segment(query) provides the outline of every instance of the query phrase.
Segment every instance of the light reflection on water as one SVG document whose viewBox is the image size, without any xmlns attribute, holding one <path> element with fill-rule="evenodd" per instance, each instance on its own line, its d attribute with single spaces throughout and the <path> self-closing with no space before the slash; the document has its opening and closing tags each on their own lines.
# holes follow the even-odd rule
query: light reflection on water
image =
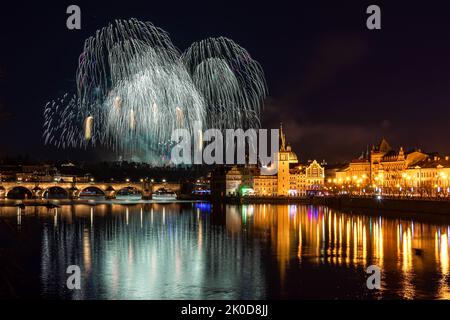
<svg viewBox="0 0 450 320">
<path fill-rule="evenodd" d="M 250 299 L 273 298 L 393 298 L 415 299 L 420 298 L 450 299 L 449 252 L 449 224 L 430 223 L 407 219 L 383 218 L 379 216 L 349 214 L 326 208 L 300 205 L 252 205 L 217 207 L 207 204 L 187 203 L 181 204 L 143 204 L 129 205 L 111 204 L 62 206 L 58 209 L 1 207 L 0 214 L 2 218 L 14 220 L 20 233 L 30 221 L 40 220 L 39 234 L 30 234 L 41 242 L 39 278 L 41 296 L 80 299 Z M 373 263 L 383 269 L 382 290 L 370 293 L 365 284 L 365 268 Z M 79 265 L 83 271 L 82 290 L 72 291 L 65 289 L 66 269 L 70 265 Z"/>
</svg>

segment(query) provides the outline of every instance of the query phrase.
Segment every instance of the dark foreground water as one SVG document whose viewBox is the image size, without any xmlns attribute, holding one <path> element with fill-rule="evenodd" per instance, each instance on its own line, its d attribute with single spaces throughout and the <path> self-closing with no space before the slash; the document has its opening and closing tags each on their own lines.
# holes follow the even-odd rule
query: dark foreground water
<svg viewBox="0 0 450 320">
<path fill-rule="evenodd" d="M 93 206 L 82 204 L 62 206 L 58 209 L 0 207 L 0 296 L 77 299 L 296 299 L 322 298 L 326 299 L 395 298 L 418 299 L 450 299 L 449 252 L 449 221 L 424 222 L 421 218 L 396 218 L 392 215 L 368 215 L 344 213 L 323 207 L 295 205 L 253 205 L 213 207 L 209 204 L 193 203 L 170 204 L 100 204 Z M 365 268 L 373 263 L 383 269 L 381 290 L 373 291 L 367 289 Z M 82 271 L 81 290 L 68 290 L 66 268 L 70 265 L 78 265 Z"/>
</svg>

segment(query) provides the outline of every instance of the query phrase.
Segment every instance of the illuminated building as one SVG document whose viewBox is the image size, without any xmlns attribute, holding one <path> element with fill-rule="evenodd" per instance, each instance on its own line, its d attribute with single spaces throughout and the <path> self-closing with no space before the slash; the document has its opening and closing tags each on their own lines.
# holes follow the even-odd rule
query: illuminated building
<svg viewBox="0 0 450 320">
<path fill-rule="evenodd" d="M 253 175 L 256 168 L 253 166 L 239 166 L 236 165 L 232 166 L 221 166 L 215 169 L 211 174 L 211 194 L 215 196 L 221 197 L 228 196 L 235 196 L 239 194 L 242 189 L 247 190 L 251 190 L 251 178 Z"/>
<path fill-rule="evenodd" d="M 450 176 L 450 162 L 448 156 L 444 157 L 433 155 L 408 167 L 403 174 L 398 185 L 399 188 L 403 188 L 413 193 L 418 193 L 422 195 L 427 195 L 429 196 L 439 194 L 443 194 L 450 195 L 450 186 L 449 182 Z"/>
<path fill-rule="evenodd" d="M 304 196 L 310 193 L 316 193 L 323 189 L 324 182 L 324 169 L 316 160 L 310 161 L 305 164 L 299 164 L 297 156 L 290 146 L 286 144 L 286 139 L 282 127 L 280 129 L 280 147 L 279 151 L 276 155 L 277 162 L 270 166 L 277 166 L 272 175 L 262 175 L 260 168 L 251 165 L 241 166 L 221 167 L 217 168 L 212 174 L 211 181 L 211 192 L 213 196 L 230 196 L 239 195 L 272 196 Z"/>
<path fill-rule="evenodd" d="M 260 196 L 304 196 L 310 193 L 315 193 L 322 189 L 324 182 L 324 168 L 315 160 L 311 161 L 306 164 L 299 164 L 297 156 L 290 146 L 286 144 L 286 138 L 281 126 L 280 131 L 280 149 L 277 155 L 277 173 L 273 175 L 257 175 L 253 176 L 253 186 L 254 194 Z"/>
<path fill-rule="evenodd" d="M 0 165 L 0 181 L 39 181 L 44 182 L 53 181 L 53 177 L 59 174 L 57 168 L 46 164 L 41 165 Z"/>
<path fill-rule="evenodd" d="M 355 159 L 342 168 L 336 171 L 334 177 L 328 177 L 327 181 L 331 187 L 352 192 L 363 193 L 376 192 L 386 194 L 401 194 L 405 193 L 417 195 L 429 195 L 439 193 L 449 193 L 450 163 L 448 156 L 444 157 L 434 153 L 424 153 L 419 149 L 406 152 L 401 146 L 398 150 L 394 150 L 384 138 L 380 143 L 361 155 L 358 159 Z"/>
</svg>

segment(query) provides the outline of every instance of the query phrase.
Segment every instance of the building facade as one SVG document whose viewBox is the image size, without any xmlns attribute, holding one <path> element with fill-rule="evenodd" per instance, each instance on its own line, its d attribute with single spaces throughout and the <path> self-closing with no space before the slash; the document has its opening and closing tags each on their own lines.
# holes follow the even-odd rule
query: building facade
<svg viewBox="0 0 450 320">
<path fill-rule="evenodd" d="M 372 147 L 370 151 L 364 153 L 357 159 L 353 160 L 345 166 L 336 171 L 334 177 L 327 177 L 327 186 L 338 191 L 357 193 L 364 193 L 401 194 L 428 195 L 440 193 L 450 193 L 449 185 L 450 169 L 450 164 L 448 155 L 444 157 L 434 153 L 426 153 L 417 148 L 406 153 L 402 147 L 395 151 L 384 138 L 378 145 Z"/>
<path fill-rule="evenodd" d="M 315 160 L 309 162 L 305 164 L 300 164 L 296 154 L 292 150 L 290 146 L 286 144 L 286 138 L 281 126 L 280 131 L 280 149 L 276 156 L 276 163 L 277 169 L 275 175 L 257 175 L 253 176 L 253 186 L 254 194 L 258 196 L 306 196 L 307 194 L 319 192 L 323 189 L 325 176 L 324 168 Z"/>
<path fill-rule="evenodd" d="M 219 197 L 240 195 L 269 196 L 305 196 L 312 193 L 320 192 L 324 188 L 325 174 L 324 168 L 315 160 L 310 161 L 305 164 L 300 164 L 296 155 L 292 150 L 290 146 L 286 144 L 286 139 L 282 128 L 280 128 L 280 147 L 275 157 L 275 163 L 270 166 L 276 166 L 274 175 L 262 175 L 259 167 L 250 165 L 243 166 L 220 167 L 215 170 L 211 177 L 211 195 Z"/>
</svg>

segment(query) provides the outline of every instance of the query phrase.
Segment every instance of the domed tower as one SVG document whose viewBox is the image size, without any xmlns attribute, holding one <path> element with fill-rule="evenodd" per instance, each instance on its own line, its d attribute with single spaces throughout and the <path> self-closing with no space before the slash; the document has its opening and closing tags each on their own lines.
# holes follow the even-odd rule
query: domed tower
<svg viewBox="0 0 450 320">
<path fill-rule="evenodd" d="M 286 149 L 287 153 L 288 151 L 289 153 L 288 159 L 290 164 L 296 164 L 298 163 L 298 159 L 296 153 L 293 151 L 292 150 L 290 145 L 288 145 Z"/>
</svg>

